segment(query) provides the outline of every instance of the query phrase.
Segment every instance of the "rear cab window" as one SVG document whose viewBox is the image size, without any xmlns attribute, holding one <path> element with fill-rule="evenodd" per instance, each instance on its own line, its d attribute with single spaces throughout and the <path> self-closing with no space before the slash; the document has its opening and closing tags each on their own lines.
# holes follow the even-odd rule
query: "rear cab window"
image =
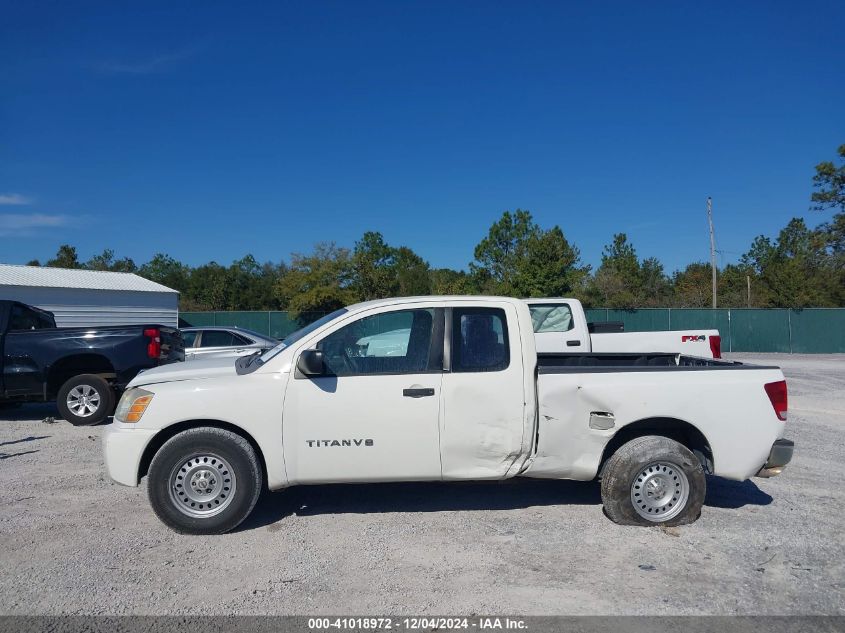
<svg viewBox="0 0 845 633">
<path fill-rule="evenodd" d="M 574 322 L 571 309 L 568 304 L 529 304 L 529 308 L 532 320 L 533 329 L 535 333 L 566 332 L 574 329 Z"/>
<path fill-rule="evenodd" d="M 502 371 L 509 366 L 510 357 L 507 324 L 504 310 L 500 308 L 452 308 L 451 372 L 485 372 Z"/>
<path fill-rule="evenodd" d="M 34 330 L 43 329 L 52 329 L 54 326 L 52 321 L 46 314 L 29 308 L 21 304 L 16 303 L 12 305 L 10 313 L 9 330 L 14 331 Z"/>
</svg>

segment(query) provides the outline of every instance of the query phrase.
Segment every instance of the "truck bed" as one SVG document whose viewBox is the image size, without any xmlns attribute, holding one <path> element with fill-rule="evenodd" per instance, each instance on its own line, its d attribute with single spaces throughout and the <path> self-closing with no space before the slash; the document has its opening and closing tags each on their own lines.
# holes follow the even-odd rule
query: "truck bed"
<svg viewBox="0 0 845 633">
<path fill-rule="evenodd" d="M 644 353 L 538 353 L 538 370 L 540 374 L 621 371 L 656 371 L 720 369 L 733 370 L 774 368 L 755 365 L 747 365 L 739 362 L 698 357 L 672 353 L 654 352 Z"/>
<path fill-rule="evenodd" d="M 538 355 L 538 444 L 534 461 L 524 474 L 531 477 L 590 479 L 596 476 L 605 448 L 612 437 L 629 425 L 679 423 L 701 434 L 713 455 L 713 474 L 741 481 L 754 475 L 766 461 L 771 446 L 782 434 L 784 424 L 777 416 L 764 388 L 765 384 L 784 380 L 779 368 L 668 353 L 545 353 Z M 597 418 L 602 424 L 594 427 Z"/>
</svg>

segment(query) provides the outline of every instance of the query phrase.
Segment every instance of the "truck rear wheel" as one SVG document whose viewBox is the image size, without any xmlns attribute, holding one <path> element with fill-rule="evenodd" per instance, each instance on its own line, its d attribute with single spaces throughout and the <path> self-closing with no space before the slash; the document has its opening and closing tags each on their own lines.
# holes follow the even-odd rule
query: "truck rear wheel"
<svg viewBox="0 0 845 633">
<path fill-rule="evenodd" d="M 212 427 L 199 427 L 182 432 L 167 441 L 154 456 L 148 471 L 148 494 L 153 510 L 164 523 L 177 532 L 200 535 L 225 533 L 235 528 L 250 514 L 258 499 L 262 488 L 263 478 L 257 455 L 246 439 L 232 432 Z"/>
<path fill-rule="evenodd" d="M 706 479 L 700 462 L 688 448 L 669 438 L 661 436 L 644 436 L 630 441 L 619 448 L 608 460 L 603 470 L 601 484 L 602 501 L 607 516 L 616 523 L 624 525 L 680 525 L 692 523 L 699 517 L 706 492 Z"/>
<path fill-rule="evenodd" d="M 89 374 L 82 374 L 66 381 L 59 390 L 57 396 L 57 406 L 62 418 L 76 426 L 89 426 L 101 423 L 112 413 L 115 403 L 115 394 L 108 382 L 100 376 Z"/>
</svg>

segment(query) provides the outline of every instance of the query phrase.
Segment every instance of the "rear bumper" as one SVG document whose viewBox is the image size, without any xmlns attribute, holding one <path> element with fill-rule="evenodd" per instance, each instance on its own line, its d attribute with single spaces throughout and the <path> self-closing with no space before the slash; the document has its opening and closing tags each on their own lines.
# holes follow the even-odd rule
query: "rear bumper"
<svg viewBox="0 0 845 633">
<path fill-rule="evenodd" d="M 106 467 L 109 477 L 116 482 L 128 486 L 137 486 L 139 467 L 145 449 L 157 431 L 137 428 L 123 428 L 117 423 L 113 423 L 106 428 L 102 441 Z"/>
<path fill-rule="evenodd" d="M 775 476 L 781 473 L 786 466 L 791 461 L 794 450 L 794 441 L 785 439 L 779 439 L 774 442 L 767 461 L 756 475 L 758 477 L 766 478 Z"/>
</svg>

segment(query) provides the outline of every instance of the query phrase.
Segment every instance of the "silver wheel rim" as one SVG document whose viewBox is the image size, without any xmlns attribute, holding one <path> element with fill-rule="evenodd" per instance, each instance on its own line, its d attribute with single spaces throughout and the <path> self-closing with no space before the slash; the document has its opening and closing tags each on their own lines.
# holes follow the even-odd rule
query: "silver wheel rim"
<svg viewBox="0 0 845 633">
<path fill-rule="evenodd" d="M 642 468 L 634 478 L 631 487 L 631 501 L 638 515 L 649 521 L 656 522 L 663 522 L 671 519 L 678 515 L 686 506 L 689 495 L 689 481 L 682 468 L 670 462 L 653 462 Z"/>
<path fill-rule="evenodd" d="M 86 384 L 82 384 L 74 387 L 69 391 L 65 401 L 68 408 L 75 416 L 83 418 L 89 417 L 98 411 L 101 403 L 101 396 L 99 392 L 91 386 Z"/>
<path fill-rule="evenodd" d="M 220 513 L 230 504 L 236 491 L 236 479 L 230 464 L 218 455 L 207 453 L 201 453 L 193 456 L 179 463 L 172 471 L 168 483 L 171 500 L 177 509 L 185 515 L 197 518 L 206 518 Z"/>
</svg>

